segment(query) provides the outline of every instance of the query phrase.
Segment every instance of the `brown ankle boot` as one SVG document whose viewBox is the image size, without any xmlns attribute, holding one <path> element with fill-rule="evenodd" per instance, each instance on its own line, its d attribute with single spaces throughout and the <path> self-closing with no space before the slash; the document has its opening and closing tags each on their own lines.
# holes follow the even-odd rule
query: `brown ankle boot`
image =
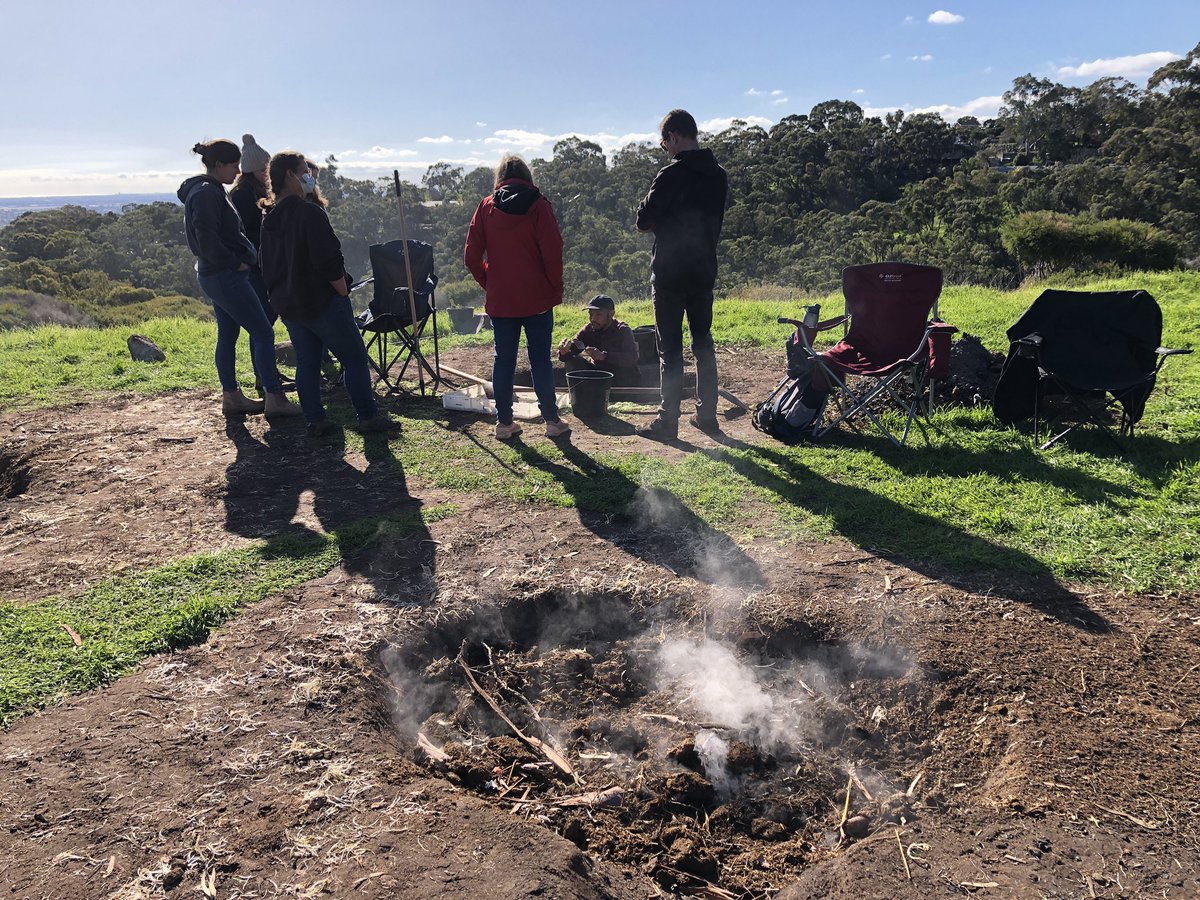
<svg viewBox="0 0 1200 900">
<path fill-rule="evenodd" d="M 265 400 L 265 415 L 270 418 L 294 417 L 302 414 L 301 407 L 297 404 L 290 402 L 283 393 L 268 393 Z"/>
<path fill-rule="evenodd" d="M 222 392 L 222 412 L 225 417 L 229 418 L 252 414 L 263 413 L 265 403 L 261 400 L 254 400 L 247 397 L 239 390 L 231 392 Z"/>
</svg>

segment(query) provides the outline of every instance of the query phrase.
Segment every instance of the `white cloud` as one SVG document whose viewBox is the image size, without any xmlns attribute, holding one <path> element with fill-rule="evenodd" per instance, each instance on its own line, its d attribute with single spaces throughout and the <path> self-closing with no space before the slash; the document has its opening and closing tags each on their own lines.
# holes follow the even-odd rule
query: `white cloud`
<svg viewBox="0 0 1200 900">
<path fill-rule="evenodd" d="M 893 54 L 889 53 L 885 53 L 887 54 L 883 54 L 880 58 L 882 61 L 886 61 L 891 59 Z"/>
<path fill-rule="evenodd" d="M 865 93 L 865 90 L 861 88 L 857 88 L 859 89 L 855 89 L 851 92 L 857 95 L 861 95 Z"/>
<path fill-rule="evenodd" d="M 485 122 L 480 121 L 476 121 L 475 124 L 478 127 L 487 127 L 487 123 Z"/>
<path fill-rule="evenodd" d="M 909 105 L 886 107 L 864 107 L 864 115 L 871 117 L 883 117 L 897 109 L 901 109 L 907 115 L 922 113 L 935 113 L 941 115 L 947 122 L 954 122 L 959 118 L 965 116 L 974 116 L 982 120 L 996 117 L 1003 102 L 1002 95 L 979 97 L 959 105 L 943 104 L 919 107 Z"/>
<path fill-rule="evenodd" d="M 959 24 L 965 21 L 965 17 L 943 10 L 938 10 L 929 15 L 928 20 L 929 24 L 942 25 L 950 25 Z"/>
<path fill-rule="evenodd" d="M 417 139 L 417 143 L 438 144 L 447 144 L 454 143 L 455 139 L 447 135 L 443 135 L 439 137 L 434 137 L 424 136 Z"/>
<path fill-rule="evenodd" d="M 1099 78 L 1113 76 L 1132 77 L 1149 75 L 1158 68 L 1168 63 L 1182 58 L 1179 54 L 1169 51 L 1154 51 L 1140 54 L 1106 59 L 1098 59 L 1075 66 L 1060 67 L 1057 71 L 1058 77 Z"/>
<path fill-rule="evenodd" d="M 397 149 L 376 145 L 365 151 L 351 150 L 344 150 L 335 154 L 339 160 L 360 158 L 374 160 L 382 160 L 416 156 L 416 151 L 405 149 Z M 328 154 L 323 152 L 317 155 L 322 159 Z"/>
<path fill-rule="evenodd" d="M 921 55 L 914 55 L 909 57 L 909 61 L 913 61 L 928 62 L 933 60 L 933 55 L 928 53 Z"/>
<path fill-rule="evenodd" d="M 761 91 L 756 89 L 752 87 L 744 93 L 748 96 L 758 96 L 763 95 L 766 91 Z"/>
<path fill-rule="evenodd" d="M 745 121 L 747 125 L 770 128 L 775 122 L 763 116 L 747 116 L 718 117 L 698 123 L 699 129 L 704 132 L 713 133 L 718 133 L 729 128 L 734 120 Z"/>
<path fill-rule="evenodd" d="M 783 90 L 776 89 L 771 91 L 771 96 L 778 97 L 784 94 Z"/>
<path fill-rule="evenodd" d="M 785 104 L 789 102 L 789 97 L 783 96 L 772 100 L 772 105 L 778 105 Z"/>
<path fill-rule="evenodd" d="M 910 25 L 915 24 L 915 18 L 910 15 L 904 18 L 903 23 L 905 25 Z"/>
</svg>

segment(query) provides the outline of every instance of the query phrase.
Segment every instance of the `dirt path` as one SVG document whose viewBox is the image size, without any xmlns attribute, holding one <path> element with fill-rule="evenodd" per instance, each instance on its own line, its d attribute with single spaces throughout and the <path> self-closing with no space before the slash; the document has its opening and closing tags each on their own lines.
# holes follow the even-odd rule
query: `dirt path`
<svg viewBox="0 0 1200 900">
<path fill-rule="evenodd" d="M 644 897 L 673 892 L 741 896 L 1196 896 L 1200 891 L 1195 764 L 1200 745 L 1200 618 L 1195 597 L 1121 596 L 1020 579 L 965 589 L 844 544 L 739 545 L 692 520 L 663 518 L 667 497 L 618 518 L 439 494 L 410 477 L 302 440 L 275 445 L 253 420 L 227 434 L 206 395 L 197 392 L 7 417 L 7 482 L 20 490 L 0 503 L 0 595 L 26 600 L 69 591 L 113 572 L 243 542 L 281 526 L 316 529 L 409 502 L 455 502 L 459 513 L 430 525 L 425 545 L 403 542 L 346 563 L 326 577 L 254 606 L 199 646 L 150 659 L 131 676 L 16 723 L 0 736 L 0 822 L 6 849 L 0 885 L 12 897 L 516 897 Z M 488 709 L 455 660 L 461 651 L 479 683 L 525 733 L 542 735 L 568 759 L 581 783 L 557 776 Z M 284 509 L 271 499 L 294 478 L 318 479 L 328 508 L 289 488 Z M 564 806 L 609 786 L 621 788 L 620 805 Z M 451 756 L 433 764 L 414 746 L 417 729 Z M 842 813 L 863 817 L 864 838 L 841 838 Z M 626 439 L 579 433 L 588 449 Z M 728 756 L 719 766 L 709 751 L 722 743 Z"/>
</svg>

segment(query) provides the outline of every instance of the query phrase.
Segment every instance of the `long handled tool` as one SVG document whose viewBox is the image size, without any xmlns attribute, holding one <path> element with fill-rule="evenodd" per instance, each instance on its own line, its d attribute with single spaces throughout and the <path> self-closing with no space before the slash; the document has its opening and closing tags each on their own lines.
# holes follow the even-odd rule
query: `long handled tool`
<svg viewBox="0 0 1200 900">
<path fill-rule="evenodd" d="M 404 207 L 398 170 L 394 170 L 394 183 L 399 214 L 401 233 L 404 249 L 404 262 L 407 281 L 409 305 L 415 353 L 417 357 L 417 370 L 419 378 L 419 388 L 423 397 L 425 390 L 424 368 L 421 364 L 420 343 L 415 297 L 415 291 L 409 254 L 409 244 Z"/>
</svg>

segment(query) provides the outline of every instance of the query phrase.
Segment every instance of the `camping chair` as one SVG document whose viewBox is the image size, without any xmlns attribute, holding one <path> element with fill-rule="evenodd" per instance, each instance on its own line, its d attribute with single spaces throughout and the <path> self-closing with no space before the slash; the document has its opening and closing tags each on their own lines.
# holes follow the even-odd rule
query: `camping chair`
<svg viewBox="0 0 1200 900">
<path fill-rule="evenodd" d="M 1166 358 L 1193 351 L 1161 348 L 1162 316 L 1156 300 L 1146 291 L 1084 292 L 1045 290 L 1007 331 L 1011 346 L 993 399 L 993 411 L 1001 422 L 1010 426 L 1032 416 L 1034 438 L 1038 437 L 1044 424 L 1049 437 L 1040 447 L 1045 450 L 1081 426 L 1096 425 L 1123 453 L 1126 448 L 1111 429 L 1112 416 L 1119 406 L 1119 435 L 1130 439 Z"/>
<path fill-rule="evenodd" d="M 434 270 L 433 249 L 430 244 L 414 240 L 408 242 L 416 316 L 415 323 L 409 298 L 408 279 L 405 264 L 405 241 L 396 240 L 368 247 L 373 276 L 355 287 L 373 283 L 373 296 L 366 311 L 357 318 L 360 330 L 364 335 L 371 365 L 380 381 L 393 393 L 415 359 L 421 391 L 424 395 L 426 372 L 432 380 L 434 389 L 442 381 L 437 328 L 437 312 L 434 292 L 439 279 Z M 434 353 L 432 366 L 420 347 L 419 340 L 430 320 L 432 324 Z M 391 374 L 393 368 L 403 358 L 403 362 L 397 374 Z"/>
<path fill-rule="evenodd" d="M 896 446 L 904 446 L 918 412 L 928 421 L 936 403 L 936 383 L 948 373 L 951 336 L 959 329 L 940 321 L 937 303 L 942 284 L 942 271 L 936 267 L 892 262 L 847 267 L 842 274 L 844 315 L 806 327 L 798 327 L 793 339 L 797 352 L 809 356 L 814 364 L 814 383 L 829 389 L 833 403 L 825 405 L 831 415 L 815 417 L 811 437 L 820 438 L 844 422 L 857 430 L 858 420 L 865 418 Z M 896 406 L 905 416 L 903 431 L 898 438 L 883 422 L 874 409 L 881 403 Z M 845 335 L 834 347 L 819 353 L 812 348 L 816 334 L 842 325 Z"/>
</svg>

